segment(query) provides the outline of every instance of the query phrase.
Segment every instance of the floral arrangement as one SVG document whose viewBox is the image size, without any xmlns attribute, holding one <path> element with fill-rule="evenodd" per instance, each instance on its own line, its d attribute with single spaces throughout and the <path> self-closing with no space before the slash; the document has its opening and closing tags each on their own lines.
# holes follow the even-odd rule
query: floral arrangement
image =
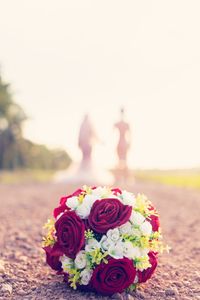
<svg viewBox="0 0 200 300">
<path fill-rule="evenodd" d="M 59 273 L 64 275 L 65 282 L 74 289 L 78 288 L 87 291 L 93 291 L 105 295 L 111 295 L 115 293 L 120 293 L 125 290 L 130 291 L 134 290 L 138 285 L 147 281 L 153 274 L 157 266 L 158 253 L 167 248 L 163 245 L 158 214 L 152 204 L 145 195 L 139 194 L 136 196 L 132 193 L 117 188 L 99 187 L 89 187 L 85 186 L 81 189 L 79 189 L 72 194 L 61 198 L 59 206 L 53 210 L 54 219 L 48 221 L 44 226 L 47 230 L 47 234 L 44 238 L 43 243 L 43 248 L 46 253 L 46 260 L 50 267 Z"/>
</svg>

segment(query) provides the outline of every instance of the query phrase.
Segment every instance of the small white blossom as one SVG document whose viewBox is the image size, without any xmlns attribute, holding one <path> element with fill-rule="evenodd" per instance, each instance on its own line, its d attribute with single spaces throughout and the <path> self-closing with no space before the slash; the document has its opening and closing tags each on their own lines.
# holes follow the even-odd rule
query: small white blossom
<svg viewBox="0 0 200 300">
<path fill-rule="evenodd" d="M 118 228 L 114 228 L 116 229 L 112 229 L 108 230 L 107 235 L 108 239 L 110 239 L 114 242 L 117 242 L 120 238 L 120 234 Z"/>
<path fill-rule="evenodd" d="M 66 202 L 66 205 L 73 210 L 74 210 L 78 207 L 79 203 L 78 197 L 74 196 L 69 198 L 68 198 Z"/>
<path fill-rule="evenodd" d="M 134 280 L 134 284 L 138 283 L 139 280 L 137 275 L 136 275 Z"/>
<path fill-rule="evenodd" d="M 86 252 L 90 252 L 96 249 L 99 249 L 100 247 L 100 243 L 95 239 L 90 239 L 87 241 L 87 245 L 85 246 L 85 250 Z"/>
<path fill-rule="evenodd" d="M 92 272 L 93 274 L 92 270 L 86 269 L 84 269 L 80 274 L 81 280 L 81 284 L 86 285 L 88 284 L 92 276 Z"/>
<path fill-rule="evenodd" d="M 132 232 L 132 226 L 130 222 L 126 222 L 126 223 L 120 226 L 119 228 L 119 232 L 122 234 L 131 234 Z"/>
<path fill-rule="evenodd" d="M 146 221 L 142 224 L 141 224 L 140 228 L 141 232 L 145 235 L 150 235 L 152 231 L 152 224 L 151 226 L 150 222 Z"/>
<path fill-rule="evenodd" d="M 74 261 L 75 262 L 75 266 L 79 269 L 82 269 L 86 267 L 87 262 L 86 255 L 85 251 L 81 250 L 77 255 Z"/>
<path fill-rule="evenodd" d="M 141 214 L 139 212 L 135 212 L 134 209 L 131 214 L 130 221 L 135 225 L 140 225 L 145 221 L 145 217 Z"/>
<path fill-rule="evenodd" d="M 89 215 L 90 213 L 91 207 L 88 205 L 83 201 L 83 203 L 78 206 L 76 210 L 77 215 L 82 219 L 86 219 Z"/>
<path fill-rule="evenodd" d="M 134 206 L 136 199 L 135 201 L 135 196 L 131 193 L 126 191 L 125 189 L 120 196 L 121 200 L 124 205 L 127 205 Z"/>
<path fill-rule="evenodd" d="M 64 255 L 60 257 L 60 262 L 61 260 L 63 270 L 66 272 L 68 268 L 69 269 L 71 268 L 73 264 L 73 260 L 70 258 Z"/>
<path fill-rule="evenodd" d="M 112 245 L 108 248 L 108 254 L 112 257 L 116 259 L 124 258 L 123 257 L 123 245 L 121 244 L 123 244 L 121 241 L 116 244 Z"/>
<path fill-rule="evenodd" d="M 110 247 L 115 245 L 115 243 L 110 239 L 106 237 L 108 236 L 104 235 L 103 235 L 100 241 L 100 243 L 102 250 L 107 251 Z"/>
</svg>

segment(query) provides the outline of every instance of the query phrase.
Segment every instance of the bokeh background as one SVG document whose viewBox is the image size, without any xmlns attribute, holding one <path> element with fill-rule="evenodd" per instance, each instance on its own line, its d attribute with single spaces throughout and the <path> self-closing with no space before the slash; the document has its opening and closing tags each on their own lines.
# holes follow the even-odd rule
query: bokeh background
<svg viewBox="0 0 200 300">
<path fill-rule="evenodd" d="M 79 127 L 84 114 L 89 113 L 100 140 L 95 146 L 93 156 L 96 163 L 107 168 L 114 168 L 116 163 L 116 145 L 117 137 L 112 125 L 119 119 L 119 110 L 122 105 L 126 112 L 126 119 L 131 127 L 131 148 L 127 157 L 130 169 L 145 169 L 182 170 L 191 169 L 197 173 L 200 165 L 200 142 L 198 136 L 200 125 L 199 111 L 200 107 L 200 90 L 198 84 L 200 77 L 200 43 L 198 38 L 200 25 L 199 14 L 200 3 L 194 0 L 189 6 L 187 1 L 170 1 L 166 3 L 159 1 L 147 1 L 143 2 L 129 1 L 122 6 L 119 1 L 102 2 L 102 6 L 93 1 L 24 1 L 20 0 L 16 2 L 1 0 L 0 25 L 1 46 L 0 50 L 1 78 L 0 114 L 1 122 L 0 144 L 3 139 L 3 131 L 6 127 L 4 118 L 10 118 L 5 111 L 3 94 L 9 92 L 11 100 L 18 104 L 25 113 L 26 119 L 21 116 L 19 123 L 23 137 L 33 143 L 42 144 L 51 149 L 59 149 L 55 162 L 46 149 L 22 149 L 27 153 L 34 152 L 34 158 L 39 151 L 48 161 L 35 163 L 30 157 L 23 167 L 56 169 L 68 167 L 70 160 L 80 162 L 81 153 L 77 145 Z M 18 167 L 13 150 L 6 145 L 6 158 L 10 150 L 14 164 L 5 161 L 1 169 Z M 5 83 L 10 85 L 5 92 Z M 67 154 L 65 155 L 60 149 L 65 150 Z M 2 155 L 1 149 L 1 159 L 6 160 Z"/>
</svg>

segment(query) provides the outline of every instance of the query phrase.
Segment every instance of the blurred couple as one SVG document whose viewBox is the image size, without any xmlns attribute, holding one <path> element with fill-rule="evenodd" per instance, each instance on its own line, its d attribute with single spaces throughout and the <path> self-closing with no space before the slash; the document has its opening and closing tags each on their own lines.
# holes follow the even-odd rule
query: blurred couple
<svg viewBox="0 0 200 300">
<path fill-rule="evenodd" d="M 92 153 L 93 147 L 95 143 L 98 139 L 93 126 L 91 122 L 88 114 L 86 114 L 81 124 L 79 134 L 78 144 L 80 149 L 82 153 L 82 160 L 80 168 L 83 169 L 87 169 L 91 168 L 92 160 Z M 127 154 L 130 147 L 130 128 L 129 124 L 125 121 L 124 116 L 124 110 L 125 109 L 121 108 L 120 113 L 120 119 L 116 124 L 115 122 L 114 127 L 118 132 L 118 138 L 117 149 L 118 163 L 117 168 L 125 172 L 128 168 L 127 163 Z"/>
</svg>

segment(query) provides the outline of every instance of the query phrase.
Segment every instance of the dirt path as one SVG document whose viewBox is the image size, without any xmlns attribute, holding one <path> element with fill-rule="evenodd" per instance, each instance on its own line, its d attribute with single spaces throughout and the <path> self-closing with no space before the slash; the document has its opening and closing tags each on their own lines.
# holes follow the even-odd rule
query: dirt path
<svg viewBox="0 0 200 300">
<path fill-rule="evenodd" d="M 10 186 L 0 185 L 0 299 L 81 299 L 108 299 L 105 297 L 98 297 L 93 294 L 89 295 L 73 291 L 67 288 L 60 277 L 54 274 L 52 270 L 45 265 L 44 254 L 40 246 L 42 235 L 41 229 L 43 224 L 49 216 L 52 209 L 57 203 L 60 196 L 71 191 L 73 187 L 67 187 L 63 184 L 31 184 L 27 185 L 22 185 Z M 112 298 L 117 299 L 178 299 L 183 300 L 192 299 L 196 300 L 200 299 L 200 192 L 163 186 L 147 183 L 138 183 L 130 189 L 135 193 L 139 191 L 146 193 L 156 206 L 160 212 L 163 230 L 166 239 L 172 250 L 170 254 L 164 254 L 160 260 L 160 264 L 156 273 L 149 283 L 145 284 L 132 295 L 117 295 Z"/>
</svg>

